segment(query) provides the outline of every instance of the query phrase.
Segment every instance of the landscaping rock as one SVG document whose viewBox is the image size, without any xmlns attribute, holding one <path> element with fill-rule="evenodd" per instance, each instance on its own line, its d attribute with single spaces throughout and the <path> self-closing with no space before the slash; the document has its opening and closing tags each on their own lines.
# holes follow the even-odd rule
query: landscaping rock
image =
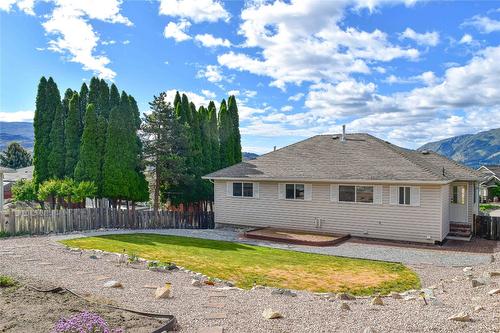
<svg viewBox="0 0 500 333">
<path fill-rule="evenodd" d="M 471 279 L 471 283 L 473 288 L 480 286 L 486 285 L 485 284 L 484 280 L 478 279 Z"/>
<path fill-rule="evenodd" d="M 229 287 L 234 287 L 235 285 L 233 282 L 229 281 L 225 281 L 225 283 L 224 284 Z"/>
<path fill-rule="evenodd" d="M 337 294 L 337 299 L 342 300 L 355 300 L 356 298 L 352 295 L 345 293 L 341 293 Z"/>
<path fill-rule="evenodd" d="M 261 285 L 256 285 L 254 286 L 253 286 L 251 290 L 261 290 L 265 289 L 265 287 Z"/>
<path fill-rule="evenodd" d="M 466 313 L 463 312 L 456 314 L 448 318 L 448 320 L 464 322 L 472 321 L 471 320 L 470 316 Z"/>
<path fill-rule="evenodd" d="M 97 259 L 99 258 L 95 255 L 90 255 L 89 258 L 92 259 Z"/>
<path fill-rule="evenodd" d="M 473 270 L 473 268 L 471 267 L 465 267 L 464 269 L 463 267 L 463 272 L 469 272 Z"/>
<path fill-rule="evenodd" d="M 341 303 L 339 308 L 342 310 L 351 310 L 350 306 L 347 303 L 343 302 Z"/>
<path fill-rule="evenodd" d="M 491 277 L 500 277 L 500 271 L 492 271 L 491 273 L 490 271 L 488 275 Z"/>
<path fill-rule="evenodd" d="M 376 333 L 376 332 L 373 328 L 369 327 L 366 327 L 363 331 L 363 333 Z"/>
<path fill-rule="evenodd" d="M 479 306 L 475 306 L 474 311 L 475 312 L 479 312 L 485 309 L 483 308 L 485 307 Z"/>
<path fill-rule="evenodd" d="M 373 298 L 371 302 L 371 305 L 384 305 L 384 304 L 381 297 L 377 296 Z"/>
<path fill-rule="evenodd" d="M 410 295 L 408 295 L 403 298 L 405 301 L 409 301 L 417 299 L 415 298 L 417 297 Z"/>
<path fill-rule="evenodd" d="M 114 280 L 109 280 L 111 281 L 107 281 L 104 285 L 105 288 L 123 288 L 123 286 L 121 282 Z"/>
<path fill-rule="evenodd" d="M 210 286 L 214 286 L 215 284 L 214 282 L 209 280 L 205 280 L 204 282 L 203 280 L 203 283 Z"/>
<path fill-rule="evenodd" d="M 270 309 L 265 309 L 262 314 L 262 316 L 266 319 L 275 319 L 282 318 L 282 316 L 280 313 L 269 308 Z"/>
<path fill-rule="evenodd" d="M 395 292 L 391 292 L 389 295 L 389 297 L 390 297 L 394 299 L 402 299 L 402 297 L 399 293 Z"/>
<path fill-rule="evenodd" d="M 191 285 L 195 287 L 202 287 L 203 283 L 202 285 L 202 282 L 196 279 L 194 279 L 191 281 Z"/>
<path fill-rule="evenodd" d="M 270 293 L 273 295 L 282 295 L 286 296 L 295 297 L 297 296 L 297 294 L 287 289 L 275 289 Z"/>
<path fill-rule="evenodd" d="M 170 293 L 171 289 L 170 288 L 162 287 L 158 287 L 155 292 L 155 298 L 158 299 L 163 299 L 170 298 Z"/>
<path fill-rule="evenodd" d="M 488 293 L 490 295 L 500 294 L 500 289 L 497 288 L 497 289 L 490 290 Z"/>
</svg>

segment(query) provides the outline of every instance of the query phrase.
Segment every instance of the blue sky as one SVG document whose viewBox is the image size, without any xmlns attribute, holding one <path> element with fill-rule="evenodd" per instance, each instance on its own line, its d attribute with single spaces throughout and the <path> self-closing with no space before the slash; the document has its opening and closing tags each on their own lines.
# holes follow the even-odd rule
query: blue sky
<svg viewBox="0 0 500 333">
<path fill-rule="evenodd" d="M 147 112 L 149 100 L 164 90 L 172 97 L 175 90 L 186 92 L 197 106 L 235 94 L 239 104 L 243 145 L 245 151 L 263 153 L 316 134 L 339 132 L 341 125 L 346 123 L 348 132 L 367 132 L 403 146 L 414 148 L 426 142 L 462 134 L 500 127 L 500 3 L 494 1 L 462 2 L 365 0 L 355 1 L 233 1 L 197 0 L 126 1 L 110 0 L 70 1 L 0 0 L 0 120 L 17 121 L 32 119 L 37 81 L 42 75 L 54 77 L 62 93 L 68 87 L 77 89 L 94 74 L 103 77 L 136 97 L 143 112 Z"/>
</svg>

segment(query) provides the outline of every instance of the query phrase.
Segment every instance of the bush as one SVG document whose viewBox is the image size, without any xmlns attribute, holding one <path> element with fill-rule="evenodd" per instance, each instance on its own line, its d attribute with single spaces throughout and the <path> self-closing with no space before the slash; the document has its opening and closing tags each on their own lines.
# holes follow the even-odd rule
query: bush
<svg viewBox="0 0 500 333">
<path fill-rule="evenodd" d="M 0 275 L 0 287 L 3 288 L 12 287 L 18 284 L 17 283 L 13 278 L 12 278 L 8 276 L 2 275 Z"/>
<path fill-rule="evenodd" d="M 15 201 L 19 201 L 30 202 L 35 201 L 37 200 L 37 196 L 36 192 L 35 185 L 32 180 L 26 180 L 22 179 L 14 183 L 12 187 L 12 194 Z"/>
</svg>

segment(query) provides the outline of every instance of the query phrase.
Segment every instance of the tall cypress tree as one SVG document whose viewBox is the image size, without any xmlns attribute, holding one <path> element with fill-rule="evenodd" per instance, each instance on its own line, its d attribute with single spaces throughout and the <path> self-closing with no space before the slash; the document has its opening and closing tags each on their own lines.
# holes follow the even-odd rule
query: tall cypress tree
<svg viewBox="0 0 500 333">
<path fill-rule="evenodd" d="M 76 181 L 91 181 L 98 183 L 100 172 L 100 158 L 101 160 L 100 152 L 98 148 L 98 137 L 96 136 L 97 130 L 97 118 L 93 104 L 89 104 L 85 116 L 85 125 L 83 131 L 80 147 L 79 159 L 75 168 L 74 177 Z"/>
<path fill-rule="evenodd" d="M 214 102 L 210 101 L 208 108 L 208 116 L 209 120 L 210 134 L 209 138 L 211 147 L 212 155 L 212 166 L 209 172 L 211 172 L 220 169 L 220 156 L 219 137 L 219 133 L 217 117 L 217 110 Z"/>
<path fill-rule="evenodd" d="M 47 165 L 49 152 L 50 133 L 51 123 L 48 119 L 47 102 L 47 89 L 48 83 L 46 78 L 42 77 L 38 85 L 33 126 L 34 126 L 34 157 L 33 161 L 34 167 L 34 181 L 37 186 L 49 178 Z"/>
<path fill-rule="evenodd" d="M 81 85 L 79 96 L 79 110 L 81 127 L 83 130 L 84 120 L 85 116 L 88 102 L 89 94 L 89 90 L 85 82 Z"/>
<path fill-rule="evenodd" d="M 223 99 L 220 106 L 219 115 L 219 130 L 220 152 L 220 167 L 223 168 L 233 165 L 235 161 L 234 156 L 234 138 L 232 129 L 233 123 L 231 118 L 228 112 L 226 103 L 225 99 Z"/>
<path fill-rule="evenodd" d="M 110 90 L 109 99 L 109 106 L 110 110 L 114 107 L 115 107 L 119 106 L 120 100 L 120 94 L 118 90 L 116 85 L 113 83 L 111 86 Z"/>
<path fill-rule="evenodd" d="M 56 108 L 51 130 L 50 135 L 50 151 L 49 155 L 48 164 L 49 175 L 54 178 L 61 179 L 65 176 L 65 154 L 64 131 L 64 123 L 63 110 L 62 105 L 58 105 Z"/>
<path fill-rule="evenodd" d="M 79 108 L 80 106 L 78 93 L 75 92 L 69 102 L 68 114 L 66 119 L 65 128 L 65 176 L 71 178 L 73 177 L 75 167 L 78 161 L 80 144 L 81 133 Z"/>
<path fill-rule="evenodd" d="M 98 159 L 99 167 L 99 174 L 96 182 L 98 189 L 98 198 L 103 198 L 104 196 L 103 190 L 104 182 L 104 175 L 103 173 L 106 150 L 106 142 L 108 135 L 109 124 L 107 119 L 105 119 L 103 115 L 97 115 L 97 131 L 95 135 L 97 136 L 97 148 L 99 152 L 99 161 Z"/>
<path fill-rule="evenodd" d="M 241 144 L 241 137 L 239 129 L 239 118 L 238 109 L 235 96 L 233 95 L 228 98 L 228 112 L 231 118 L 232 122 L 233 153 L 234 159 L 234 163 L 238 163 L 242 161 Z"/>
<path fill-rule="evenodd" d="M 93 104 L 96 109 L 96 114 L 98 114 L 98 110 L 97 109 L 98 105 L 98 101 L 100 89 L 100 80 L 96 77 L 92 77 L 90 81 L 88 97 L 88 99 L 87 103 L 89 104 Z"/>
<path fill-rule="evenodd" d="M 101 79 L 99 83 L 99 91 L 97 101 L 97 111 L 98 115 L 102 115 L 105 119 L 109 119 L 110 107 L 109 109 L 110 103 L 110 94 L 109 87 L 105 80 Z"/>
<path fill-rule="evenodd" d="M 173 105 L 174 111 L 176 110 L 177 106 L 181 101 L 181 97 L 179 91 L 176 91 L 176 93 L 174 99 Z"/>
<path fill-rule="evenodd" d="M 70 100 L 73 96 L 74 92 L 72 89 L 68 88 L 69 89 L 66 89 L 64 96 L 62 100 L 63 111 L 63 115 L 64 119 L 67 117 L 69 110 L 69 102 Z"/>
</svg>

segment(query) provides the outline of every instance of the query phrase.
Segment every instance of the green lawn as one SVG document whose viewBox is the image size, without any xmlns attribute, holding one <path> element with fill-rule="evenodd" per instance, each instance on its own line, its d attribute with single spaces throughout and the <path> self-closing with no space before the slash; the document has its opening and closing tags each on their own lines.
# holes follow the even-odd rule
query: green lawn
<svg viewBox="0 0 500 333">
<path fill-rule="evenodd" d="M 194 238 L 148 234 L 133 234 L 111 235 L 74 239 L 63 241 L 64 245 L 86 249 L 96 249 L 121 253 L 135 253 L 143 258 L 165 262 L 172 262 L 188 269 L 214 277 L 235 282 L 238 287 L 249 288 L 255 283 L 268 286 L 320 292 L 349 292 L 356 295 L 365 295 L 375 293 L 385 294 L 391 291 L 402 291 L 420 287 L 420 280 L 414 272 L 401 264 L 358 259 L 354 259 L 260 247 L 231 242 L 208 240 Z"/>
<path fill-rule="evenodd" d="M 484 212 L 487 212 L 493 210 L 500 209 L 500 205 L 486 204 L 480 204 L 480 210 Z"/>
</svg>

